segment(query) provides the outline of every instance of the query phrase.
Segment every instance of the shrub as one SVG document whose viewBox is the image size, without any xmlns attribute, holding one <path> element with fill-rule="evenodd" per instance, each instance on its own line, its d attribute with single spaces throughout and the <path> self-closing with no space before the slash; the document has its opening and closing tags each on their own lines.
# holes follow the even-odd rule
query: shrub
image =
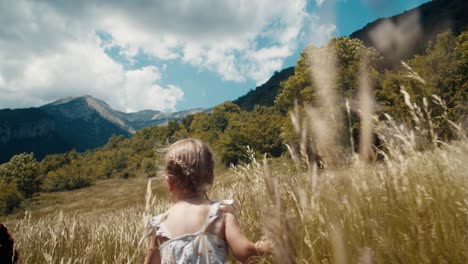
<svg viewBox="0 0 468 264">
<path fill-rule="evenodd" d="M 60 168 L 55 171 L 51 171 L 47 174 L 45 178 L 42 186 L 42 190 L 46 192 L 50 192 L 67 190 L 71 190 L 93 185 L 94 181 L 90 176 L 84 175 L 80 173 L 76 170 L 74 171 L 68 167 Z"/>
<path fill-rule="evenodd" d="M 12 183 L 16 185 L 16 189 L 26 198 L 30 198 L 35 192 L 39 191 L 40 187 L 39 167 L 33 153 L 22 153 L 12 157 L 9 162 L 4 164 L 0 166 L 0 177 L 8 183 Z"/>
<path fill-rule="evenodd" d="M 14 210 L 20 206 L 23 199 L 21 195 L 18 191 L 14 183 L 7 183 L 4 181 L 0 181 L 0 214 L 5 215 L 12 213 Z"/>
</svg>

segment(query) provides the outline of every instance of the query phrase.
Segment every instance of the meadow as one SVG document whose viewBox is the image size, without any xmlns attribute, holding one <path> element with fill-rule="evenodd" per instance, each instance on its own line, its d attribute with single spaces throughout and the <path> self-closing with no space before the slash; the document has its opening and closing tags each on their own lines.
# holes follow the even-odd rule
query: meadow
<svg viewBox="0 0 468 264">
<path fill-rule="evenodd" d="M 251 155 L 251 163 L 234 167 L 219 174 L 209 196 L 215 199 L 235 198 L 237 206 L 237 215 L 248 236 L 255 240 L 265 236 L 275 242 L 275 255 L 261 261 L 280 263 L 466 263 L 468 259 L 467 239 L 468 235 L 468 162 L 468 143 L 466 138 L 425 151 L 394 149 L 385 161 L 368 163 L 352 155 L 341 165 L 316 171 L 307 170 L 302 160 L 297 160 L 300 169 L 288 158 L 258 161 Z M 15 236 L 22 263 L 110 263 L 143 262 L 147 244 L 144 238 L 147 233 L 145 222 L 148 216 L 162 212 L 170 205 L 168 195 L 161 180 L 153 178 L 147 186 L 147 179 L 142 177 L 128 180 L 116 179 L 98 182 L 96 186 L 69 192 L 46 194 L 40 200 L 44 203 L 34 210 L 21 215 L 11 216 L 7 222 Z M 52 205 L 54 200 L 63 200 L 62 204 Z"/>
</svg>

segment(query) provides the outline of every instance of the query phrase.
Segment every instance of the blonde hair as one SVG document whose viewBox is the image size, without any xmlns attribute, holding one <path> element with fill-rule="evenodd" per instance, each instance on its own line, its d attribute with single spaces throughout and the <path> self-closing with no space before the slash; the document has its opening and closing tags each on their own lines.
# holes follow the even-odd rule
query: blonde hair
<svg viewBox="0 0 468 264">
<path fill-rule="evenodd" d="M 212 152 L 208 145 L 197 139 L 189 138 L 177 141 L 169 147 L 165 156 L 165 166 L 164 173 L 172 182 L 177 188 L 193 192 L 204 191 L 208 185 L 213 184 L 214 174 L 214 165 Z"/>
</svg>

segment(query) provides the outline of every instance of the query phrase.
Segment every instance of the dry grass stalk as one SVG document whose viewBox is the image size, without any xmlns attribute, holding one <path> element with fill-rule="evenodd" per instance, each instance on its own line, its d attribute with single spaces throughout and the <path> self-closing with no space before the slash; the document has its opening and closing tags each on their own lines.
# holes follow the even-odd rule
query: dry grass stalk
<svg viewBox="0 0 468 264">
<path fill-rule="evenodd" d="M 328 45 L 311 54 L 308 58 L 311 69 L 311 78 L 316 91 L 316 97 L 314 107 L 309 106 L 305 108 L 309 120 L 307 125 L 311 128 L 310 135 L 314 142 L 317 153 L 331 164 L 334 162 L 335 154 L 340 136 L 339 125 L 341 121 L 341 113 L 337 106 L 337 69 L 336 51 L 334 49 L 333 45 Z"/>
<path fill-rule="evenodd" d="M 374 100 L 372 94 L 372 85 L 369 74 L 367 62 L 363 57 L 360 62 L 359 81 L 358 101 L 359 103 L 360 127 L 359 148 L 359 153 L 361 160 L 367 161 L 371 159 L 373 155 L 372 147 L 373 139 L 373 130 Z"/>
<path fill-rule="evenodd" d="M 348 120 L 349 133 L 349 137 L 351 153 L 353 153 L 354 155 L 355 145 L 353 134 L 353 129 L 351 117 L 351 107 L 348 99 L 345 99 L 345 104 Z"/>
</svg>

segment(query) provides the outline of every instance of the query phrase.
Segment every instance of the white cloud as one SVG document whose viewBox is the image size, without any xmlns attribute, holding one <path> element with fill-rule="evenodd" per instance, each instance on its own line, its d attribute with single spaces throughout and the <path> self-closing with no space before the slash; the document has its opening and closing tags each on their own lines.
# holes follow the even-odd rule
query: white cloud
<svg viewBox="0 0 468 264">
<path fill-rule="evenodd" d="M 140 54 L 148 55 L 157 60 L 187 63 L 219 74 L 226 81 L 244 81 L 250 78 L 259 84 L 265 81 L 273 72 L 282 68 L 284 59 L 293 54 L 297 48 L 299 38 L 304 35 L 304 26 L 310 19 L 306 11 L 306 0 L 278 1 L 274 3 L 268 0 L 251 1 L 247 0 L 153 1 L 41 1 L 19 0 L 12 4 L 9 0 L 0 1 L 0 90 L 1 94 L 0 107 L 16 107 L 38 105 L 61 97 L 91 94 L 106 101 L 112 106 L 121 110 L 139 110 L 145 108 L 172 110 L 183 96 L 182 89 L 173 85 L 161 85 L 161 73 L 153 66 L 128 71 L 106 54 L 104 50 L 114 47 L 119 48 L 120 55 L 127 59 L 130 65 L 135 65 Z M 329 35 L 334 29 L 325 26 L 314 31 L 306 30 L 318 35 Z M 109 35 L 110 41 L 103 44 L 95 32 L 102 32 Z"/>
<path fill-rule="evenodd" d="M 306 43 L 311 43 L 317 46 L 321 46 L 325 44 L 329 40 L 336 35 L 337 31 L 336 25 L 332 23 L 321 23 L 321 19 L 315 15 L 310 15 L 304 27 L 306 29 L 302 33 L 304 39 L 308 42 Z"/>
<path fill-rule="evenodd" d="M 23 69 L 20 76 L 5 83 L 1 87 L 12 87 L 14 92 L 9 95 L 24 100 L 25 106 L 29 104 L 37 105 L 56 99 L 69 96 L 78 96 L 90 94 L 109 103 L 112 107 L 124 111 L 134 111 L 143 109 L 174 110 L 177 102 L 182 99 L 183 93 L 180 88 L 170 85 L 166 88 L 156 84 L 160 79 L 160 73 L 154 66 L 133 70 L 127 70 L 107 56 L 99 46 L 99 38 L 94 38 L 78 42 L 64 43 L 62 52 L 43 56 L 33 57 L 23 65 L 18 65 Z"/>
<path fill-rule="evenodd" d="M 154 84 L 160 77 L 159 71 L 153 65 L 139 69 L 126 72 L 125 89 L 125 95 L 121 98 L 125 98 L 125 100 L 122 104 L 127 106 L 126 110 L 130 112 L 143 108 L 148 109 L 154 109 L 175 110 L 175 106 L 178 101 L 182 99 L 184 93 L 177 86 L 171 85 L 164 87 Z"/>
<path fill-rule="evenodd" d="M 272 75 L 270 74 L 276 70 L 281 69 L 282 65 L 283 59 L 284 58 L 290 55 L 290 51 L 287 47 L 281 46 L 272 46 L 274 47 L 264 48 L 260 49 L 248 55 L 254 63 L 250 64 L 250 69 L 247 69 L 252 79 L 261 80 L 257 83 L 263 83 Z M 262 67 L 258 67 L 259 64 Z"/>
<path fill-rule="evenodd" d="M 294 52 L 297 47 L 297 39 L 304 22 L 308 15 L 305 10 L 306 0 L 286 1 L 281 1 L 274 4 L 266 0 L 254 1 L 246 0 L 234 1 L 226 0 L 206 1 L 180 1 L 158 2 L 149 8 L 142 5 L 128 5 L 124 2 L 120 3 L 106 4 L 99 6 L 99 13 L 113 13 L 96 20 L 101 29 L 112 36 L 114 45 L 123 49 L 125 55 L 131 58 L 135 56 L 139 50 L 156 58 L 164 60 L 180 59 L 184 62 L 210 71 L 217 72 L 224 80 L 235 81 L 243 81 L 248 78 L 254 80 L 258 83 L 265 81 L 275 70 L 281 69 L 283 60 Z M 259 61 L 249 56 L 261 50 L 256 41 L 259 36 L 266 37 L 272 46 L 279 46 L 288 52 L 282 53 L 281 57 Z"/>
<path fill-rule="evenodd" d="M 90 94 L 109 103 L 112 107 L 124 111 L 134 111 L 144 109 L 153 109 L 165 111 L 173 111 L 178 101 L 182 100 L 183 92 L 179 87 L 172 85 L 164 86 L 156 84 L 161 78 L 158 69 L 154 66 L 133 70 L 128 70 L 108 56 L 104 51 L 106 45 L 97 37 L 94 27 L 88 27 L 79 20 L 71 20 L 59 13 L 52 7 L 40 2 L 31 3 L 26 1 L 18 1 L 18 5 L 9 5 L 10 9 L 1 9 L 7 7 L 6 2 L 0 2 L 0 9 L 7 16 L 0 16 L 0 22 L 5 22 L 0 29 L 0 87 L 1 96 L 0 101 L 0 108 L 9 107 L 14 108 L 36 106 L 61 98 L 69 96 L 79 96 Z"/>
</svg>

